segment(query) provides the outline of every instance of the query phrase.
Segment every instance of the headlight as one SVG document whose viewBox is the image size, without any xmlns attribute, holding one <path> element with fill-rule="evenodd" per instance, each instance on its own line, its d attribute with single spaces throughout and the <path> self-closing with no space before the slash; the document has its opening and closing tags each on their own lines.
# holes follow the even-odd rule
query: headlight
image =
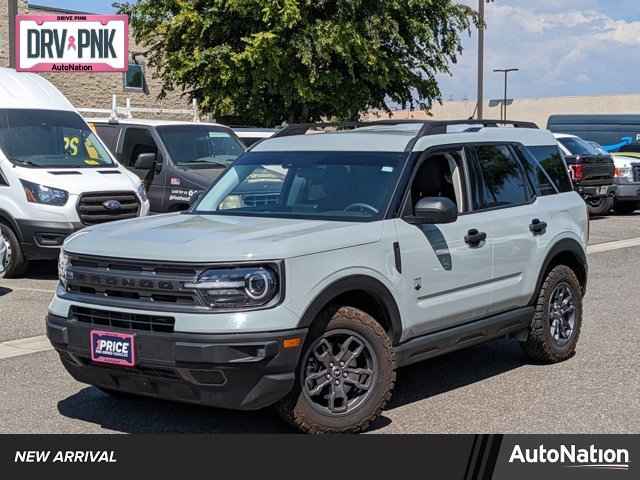
<svg viewBox="0 0 640 480">
<path fill-rule="evenodd" d="M 61 206 L 65 205 L 68 199 L 68 192 L 63 190 L 34 183 L 24 180 L 20 180 L 23 186 L 28 201 L 32 203 L 48 204 L 49 205 Z"/>
<path fill-rule="evenodd" d="M 58 276 L 61 283 L 66 288 L 67 275 L 67 271 L 69 266 L 69 258 L 62 248 L 60 251 L 58 263 Z"/>
<path fill-rule="evenodd" d="M 138 195 L 143 203 L 147 201 L 148 198 L 147 195 L 144 184 L 142 183 L 141 182 L 137 189 L 137 191 Z"/>
<path fill-rule="evenodd" d="M 197 282 L 185 284 L 185 288 L 193 288 L 199 291 L 212 309 L 241 310 L 265 307 L 277 303 L 281 295 L 281 281 L 278 265 L 263 265 L 246 267 L 242 266 L 207 270 L 201 274 Z"/>
</svg>

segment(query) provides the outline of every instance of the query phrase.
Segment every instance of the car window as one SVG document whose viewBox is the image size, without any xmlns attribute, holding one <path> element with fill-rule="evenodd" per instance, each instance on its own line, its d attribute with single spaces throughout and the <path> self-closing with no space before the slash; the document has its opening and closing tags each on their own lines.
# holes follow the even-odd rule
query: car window
<svg viewBox="0 0 640 480">
<path fill-rule="evenodd" d="M 557 146 L 531 146 L 526 149 L 534 156 L 537 161 L 536 175 L 535 180 L 539 186 L 539 190 L 538 194 L 542 196 L 556 194 L 556 188 L 559 193 L 572 191 L 573 189 L 568 173 L 567 167 Z"/>
<path fill-rule="evenodd" d="M 592 145 L 581 139 L 576 137 L 562 137 L 557 140 L 573 155 L 598 155 L 598 152 Z"/>
<path fill-rule="evenodd" d="M 143 153 L 153 153 L 157 154 L 158 150 L 155 142 L 151 134 L 147 129 L 141 128 L 127 128 L 125 131 L 121 157 L 121 163 L 122 163 L 129 168 L 135 168 L 136 161 L 139 155 Z"/>
<path fill-rule="evenodd" d="M 521 165 L 510 148 L 506 145 L 479 145 L 471 148 L 474 167 L 471 181 L 472 205 L 475 210 L 514 206 L 523 204 L 528 201 L 529 191 Z"/>
<path fill-rule="evenodd" d="M 112 153 L 115 153 L 116 151 L 118 136 L 120 129 L 119 127 L 111 125 L 94 125 L 95 130 L 98 135 Z"/>
</svg>

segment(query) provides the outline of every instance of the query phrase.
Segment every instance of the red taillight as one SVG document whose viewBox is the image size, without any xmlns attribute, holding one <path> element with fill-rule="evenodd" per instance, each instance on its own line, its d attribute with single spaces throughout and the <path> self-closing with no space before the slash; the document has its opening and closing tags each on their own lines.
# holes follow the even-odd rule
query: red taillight
<svg viewBox="0 0 640 480">
<path fill-rule="evenodd" d="M 569 165 L 569 169 L 571 177 L 571 178 L 574 182 L 583 180 L 584 170 L 584 165 L 582 164 L 571 164 L 573 165 Z"/>
</svg>

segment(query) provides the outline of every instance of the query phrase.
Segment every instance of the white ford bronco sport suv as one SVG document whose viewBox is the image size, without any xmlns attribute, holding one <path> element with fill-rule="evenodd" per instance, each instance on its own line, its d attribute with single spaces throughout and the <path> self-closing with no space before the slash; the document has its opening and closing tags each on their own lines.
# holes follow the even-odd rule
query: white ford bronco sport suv
<svg viewBox="0 0 640 480">
<path fill-rule="evenodd" d="M 358 432 L 371 425 L 392 395 L 397 368 L 498 337 L 513 336 L 535 362 L 558 362 L 573 356 L 579 336 L 587 274 L 586 248 L 588 224 L 586 204 L 573 189 L 553 136 L 529 123 L 488 121 L 433 122 L 382 122 L 317 135 L 294 135 L 286 128 L 243 154 L 189 211 L 85 228 L 65 241 L 59 264 L 60 282 L 49 308 L 46 332 L 66 368 L 74 378 L 112 394 L 136 394 L 235 409 L 255 410 L 275 404 L 286 419 L 306 432 Z M 245 191 L 254 197 L 259 190 L 262 199 L 245 202 Z"/>
</svg>

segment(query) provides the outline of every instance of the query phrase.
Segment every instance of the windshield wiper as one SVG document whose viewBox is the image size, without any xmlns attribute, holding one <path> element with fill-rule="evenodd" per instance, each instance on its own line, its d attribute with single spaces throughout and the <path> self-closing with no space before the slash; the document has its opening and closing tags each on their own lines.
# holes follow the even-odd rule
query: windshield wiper
<svg viewBox="0 0 640 480">
<path fill-rule="evenodd" d="M 7 158 L 13 163 L 16 163 L 21 165 L 25 165 L 35 167 L 41 167 L 41 165 L 27 160 L 21 160 L 16 158 L 10 157 Z"/>
</svg>

